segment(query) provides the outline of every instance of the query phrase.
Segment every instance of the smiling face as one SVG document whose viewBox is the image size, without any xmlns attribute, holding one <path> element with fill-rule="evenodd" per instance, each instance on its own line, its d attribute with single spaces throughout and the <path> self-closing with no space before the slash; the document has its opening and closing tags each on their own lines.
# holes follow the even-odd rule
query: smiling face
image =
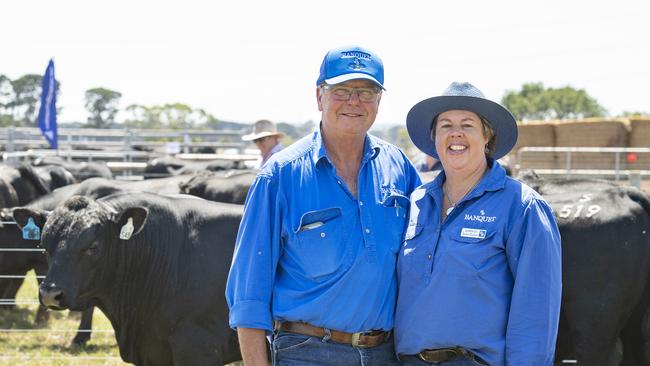
<svg viewBox="0 0 650 366">
<path fill-rule="evenodd" d="M 348 135 L 365 135 L 374 122 L 378 111 L 378 107 L 381 99 L 381 93 L 379 89 L 378 94 L 375 100 L 363 102 L 359 99 L 359 95 L 357 91 L 353 92 L 347 101 L 337 99 L 334 94 L 332 89 L 327 90 L 320 87 L 317 90 L 318 110 L 322 112 L 322 127 L 325 133 Z M 364 88 L 377 89 L 377 85 L 371 81 L 362 79 L 348 81 L 337 85 L 346 88 Z"/>
<path fill-rule="evenodd" d="M 444 167 L 446 172 L 461 171 L 472 172 L 487 165 L 486 159 L 485 146 L 491 138 L 488 134 L 479 116 L 474 112 L 462 110 L 449 110 L 438 115 L 435 126 L 435 142 L 436 150 Z"/>
</svg>

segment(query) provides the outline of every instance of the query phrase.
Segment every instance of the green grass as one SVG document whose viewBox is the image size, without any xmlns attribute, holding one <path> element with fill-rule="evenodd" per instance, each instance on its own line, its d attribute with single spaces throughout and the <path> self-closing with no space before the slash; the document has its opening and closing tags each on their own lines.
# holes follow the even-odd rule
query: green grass
<svg viewBox="0 0 650 366">
<path fill-rule="evenodd" d="M 48 323 L 41 326 L 34 324 L 34 317 L 38 305 L 17 305 L 16 309 L 10 310 L 3 306 L 0 310 L 0 329 L 29 329 L 33 332 L 18 332 L 0 331 L 0 366 L 42 366 L 131 365 L 121 360 L 110 322 L 99 309 L 95 310 L 93 320 L 93 332 L 92 337 L 85 347 L 70 345 L 79 324 L 79 314 L 66 311 L 50 311 L 50 318 Z M 17 294 L 17 300 L 37 300 L 37 281 L 31 271 Z M 97 330 L 109 330 L 112 332 L 94 332 Z M 243 365 L 240 363 L 234 363 L 230 366 Z"/>
</svg>

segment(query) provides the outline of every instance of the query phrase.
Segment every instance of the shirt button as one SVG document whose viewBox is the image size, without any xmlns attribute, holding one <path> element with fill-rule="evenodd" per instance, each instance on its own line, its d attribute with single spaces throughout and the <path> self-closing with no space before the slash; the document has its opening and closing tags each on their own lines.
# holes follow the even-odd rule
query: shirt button
<svg viewBox="0 0 650 366">
<path fill-rule="evenodd" d="M 323 238 L 327 235 L 323 232 L 320 233 L 321 238 Z"/>
<path fill-rule="evenodd" d="M 341 182 L 339 179 L 337 182 L 340 186 Z"/>
<path fill-rule="evenodd" d="M 370 233 L 370 229 L 366 228 L 365 231 L 368 235 Z"/>
<path fill-rule="evenodd" d="M 430 254 L 428 254 L 427 257 L 428 260 L 431 260 L 432 259 L 432 255 Z"/>
<path fill-rule="evenodd" d="M 362 206 L 363 206 L 363 202 L 361 201 L 359 201 L 359 205 Z"/>
</svg>

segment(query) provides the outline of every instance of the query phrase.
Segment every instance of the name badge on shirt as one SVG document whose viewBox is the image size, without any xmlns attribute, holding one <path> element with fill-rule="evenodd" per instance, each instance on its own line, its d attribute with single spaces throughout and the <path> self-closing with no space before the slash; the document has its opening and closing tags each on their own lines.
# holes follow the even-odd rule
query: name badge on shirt
<svg viewBox="0 0 650 366">
<path fill-rule="evenodd" d="M 462 237 L 479 239 L 483 239 L 486 237 L 487 231 L 482 229 L 464 228 L 462 228 L 460 236 Z"/>
</svg>

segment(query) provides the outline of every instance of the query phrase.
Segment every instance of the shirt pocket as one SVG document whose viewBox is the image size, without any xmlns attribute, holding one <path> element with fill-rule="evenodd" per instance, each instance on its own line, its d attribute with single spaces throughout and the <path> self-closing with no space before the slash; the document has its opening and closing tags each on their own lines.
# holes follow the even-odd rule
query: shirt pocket
<svg viewBox="0 0 650 366">
<path fill-rule="evenodd" d="M 466 225 L 456 226 L 452 231 L 450 235 L 452 245 L 446 249 L 445 256 L 449 265 L 448 270 L 460 276 L 475 276 L 479 274 L 487 262 L 491 258 L 501 252 L 499 243 L 495 242 L 499 239 L 497 228 L 492 226 Z"/>
<path fill-rule="evenodd" d="M 346 265 L 347 251 L 347 246 L 342 234 L 345 230 L 341 207 L 333 207 L 324 209 L 306 212 L 301 217 L 299 225 L 295 232 L 296 238 L 299 245 L 299 261 L 304 272 L 307 277 L 314 280 L 318 280 L 323 278 L 336 272 Z"/>
<path fill-rule="evenodd" d="M 408 211 L 410 203 L 409 198 L 403 195 L 395 193 L 390 193 L 385 196 L 381 202 L 383 213 L 383 221 L 382 225 L 386 225 L 389 235 L 391 253 L 395 253 L 400 249 L 401 243 L 403 243 L 405 229 Z"/>
</svg>

